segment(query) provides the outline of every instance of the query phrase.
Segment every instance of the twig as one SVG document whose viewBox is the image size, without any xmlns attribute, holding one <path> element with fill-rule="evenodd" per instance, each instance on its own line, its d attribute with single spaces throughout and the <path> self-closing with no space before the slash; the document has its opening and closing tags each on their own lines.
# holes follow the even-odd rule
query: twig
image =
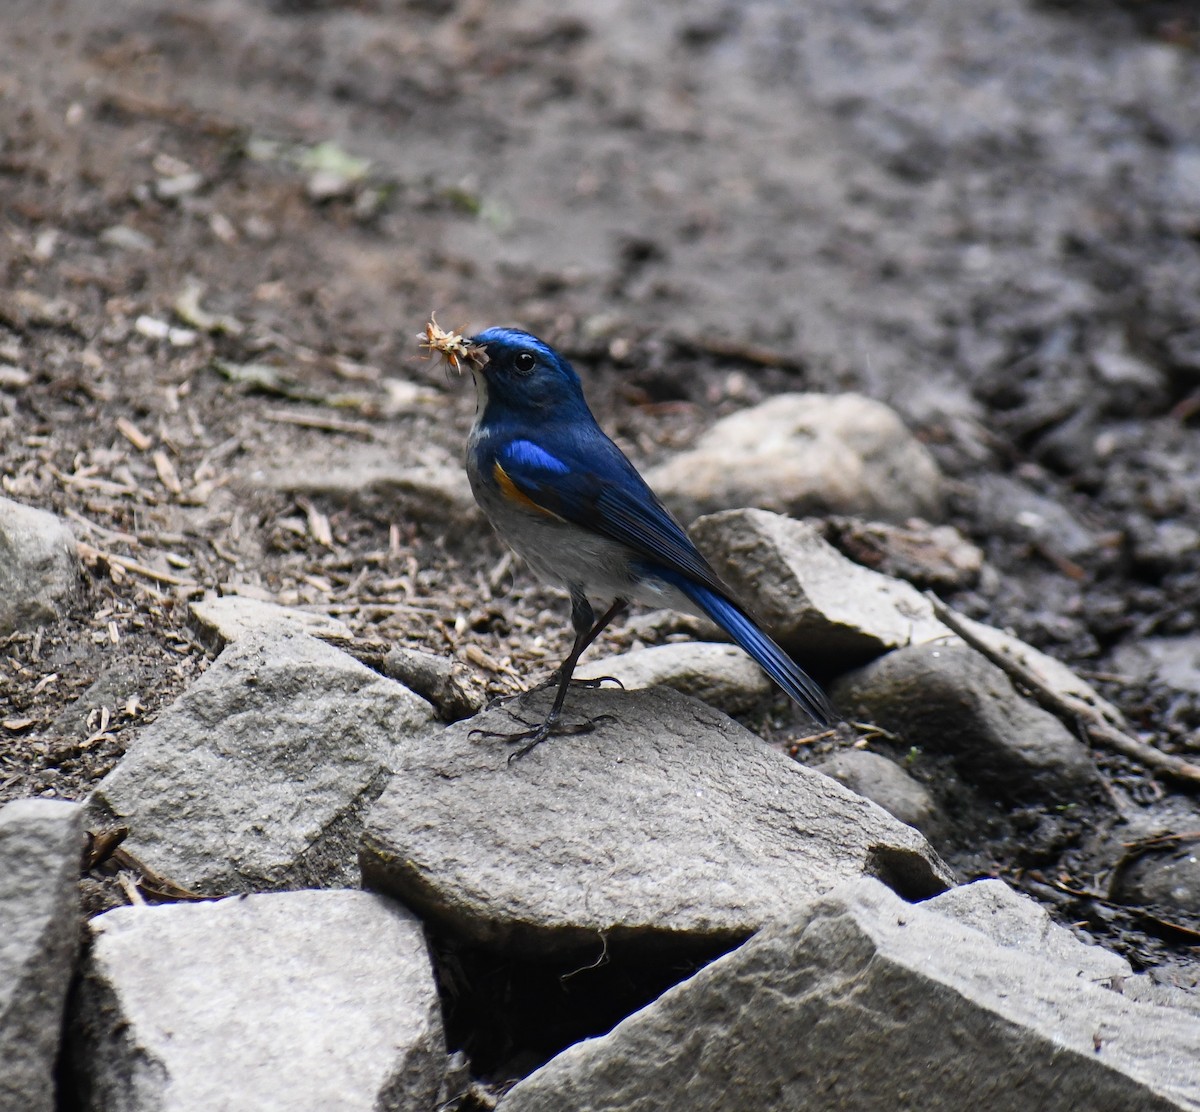
<svg viewBox="0 0 1200 1112">
<path fill-rule="evenodd" d="M 1129 757 L 1156 771 L 1196 785 L 1200 785 L 1200 766 L 1158 749 L 1116 728 L 1095 709 L 1082 700 L 1051 688 L 1023 663 L 989 645 L 970 630 L 955 613 L 931 592 L 926 592 L 936 617 L 966 643 L 1004 671 L 1011 679 L 1029 693 L 1038 704 L 1067 724 L 1081 727 L 1091 741 Z"/>
<path fill-rule="evenodd" d="M 295 413 L 284 410 L 265 410 L 263 414 L 264 419 L 278 423 L 282 423 L 315 430 L 352 435 L 371 440 L 375 437 L 375 429 L 366 423 L 329 416 Z"/>
<path fill-rule="evenodd" d="M 139 541 L 138 537 L 103 526 L 91 520 L 69 507 L 65 507 L 63 511 L 64 515 L 89 530 L 101 536 L 110 541 L 126 544 L 136 545 Z"/>
<path fill-rule="evenodd" d="M 154 569 L 131 559 L 99 550 L 85 542 L 79 541 L 77 547 L 80 559 L 87 563 L 102 561 L 154 581 L 173 586 L 194 587 L 198 585 L 194 580 L 187 579 Z"/>
</svg>

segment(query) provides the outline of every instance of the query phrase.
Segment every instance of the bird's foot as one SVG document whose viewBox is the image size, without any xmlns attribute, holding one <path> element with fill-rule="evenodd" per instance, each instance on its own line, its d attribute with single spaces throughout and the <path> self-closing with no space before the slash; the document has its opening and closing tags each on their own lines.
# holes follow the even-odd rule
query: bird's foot
<svg viewBox="0 0 1200 1112">
<path fill-rule="evenodd" d="M 486 709 L 491 710 L 505 705 L 517 699 L 558 686 L 560 682 L 560 674 L 556 672 L 549 677 L 523 692 L 497 696 L 488 701 Z M 569 682 L 570 686 L 588 689 L 600 688 L 605 682 L 610 682 L 624 691 L 624 686 L 621 680 L 614 676 L 602 676 L 588 679 L 572 678 Z"/>
<path fill-rule="evenodd" d="M 509 744 L 525 743 L 508 756 L 508 764 L 523 757 L 548 738 L 552 736 L 571 736 L 590 733 L 602 722 L 613 719 L 612 715 L 602 714 L 578 723 L 560 723 L 553 714 L 540 724 L 535 725 L 515 715 L 513 717 L 528 728 L 516 731 L 495 731 L 476 728 L 470 731 L 469 738 L 479 738 L 500 739 Z"/>
</svg>

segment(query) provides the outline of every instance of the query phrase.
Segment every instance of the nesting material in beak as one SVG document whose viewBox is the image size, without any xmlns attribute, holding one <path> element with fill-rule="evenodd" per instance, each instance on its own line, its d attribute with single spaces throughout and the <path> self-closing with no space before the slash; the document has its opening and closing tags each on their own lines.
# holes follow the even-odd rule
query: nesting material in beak
<svg viewBox="0 0 1200 1112">
<path fill-rule="evenodd" d="M 444 331 L 438 325 L 433 313 L 423 333 L 417 333 L 420 348 L 439 354 L 454 370 L 461 372 L 463 361 L 469 361 L 481 369 L 488 361 L 488 356 L 483 347 L 474 343 L 471 339 L 454 330 Z"/>
</svg>

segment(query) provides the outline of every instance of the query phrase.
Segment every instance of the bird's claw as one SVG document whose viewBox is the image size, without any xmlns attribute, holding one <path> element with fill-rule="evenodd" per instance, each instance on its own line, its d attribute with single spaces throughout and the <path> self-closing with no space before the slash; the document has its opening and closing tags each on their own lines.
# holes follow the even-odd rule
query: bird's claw
<svg viewBox="0 0 1200 1112">
<path fill-rule="evenodd" d="M 602 687 L 604 683 L 609 682 L 613 683 L 618 689 L 625 690 L 624 684 L 618 677 L 606 675 L 587 679 L 579 678 L 574 678 L 570 681 L 573 686 L 577 686 L 594 689 Z"/>
<path fill-rule="evenodd" d="M 601 714 L 578 723 L 566 724 L 550 719 L 536 726 L 519 717 L 514 715 L 515 720 L 529 728 L 513 732 L 488 730 L 474 727 L 467 736 L 472 739 L 500 739 L 509 744 L 526 743 L 508 756 L 508 764 L 522 757 L 551 736 L 572 736 L 590 733 L 605 721 L 615 721 L 615 715 Z"/>
<path fill-rule="evenodd" d="M 497 695 L 486 703 L 486 709 L 491 711 L 523 697 L 557 686 L 560 682 L 558 673 L 556 673 L 523 692 Z M 623 682 L 617 677 L 607 675 L 586 679 L 573 677 L 569 682 L 570 686 L 588 689 L 598 689 L 606 682 L 610 682 L 620 689 L 625 690 Z"/>
</svg>

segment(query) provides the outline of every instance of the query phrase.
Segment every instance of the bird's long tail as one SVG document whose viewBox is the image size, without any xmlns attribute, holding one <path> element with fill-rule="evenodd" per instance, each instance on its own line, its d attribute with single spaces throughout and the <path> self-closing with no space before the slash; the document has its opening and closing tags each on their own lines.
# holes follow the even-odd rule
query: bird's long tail
<svg viewBox="0 0 1200 1112">
<path fill-rule="evenodd" d="M 680 576 L 670 580 L 705 614 L 732 637 L 810 717 L 823 726 L 830 726 L 838 717 L 820 686 L 735 603 L 710 588 Z"/>
</svg>

